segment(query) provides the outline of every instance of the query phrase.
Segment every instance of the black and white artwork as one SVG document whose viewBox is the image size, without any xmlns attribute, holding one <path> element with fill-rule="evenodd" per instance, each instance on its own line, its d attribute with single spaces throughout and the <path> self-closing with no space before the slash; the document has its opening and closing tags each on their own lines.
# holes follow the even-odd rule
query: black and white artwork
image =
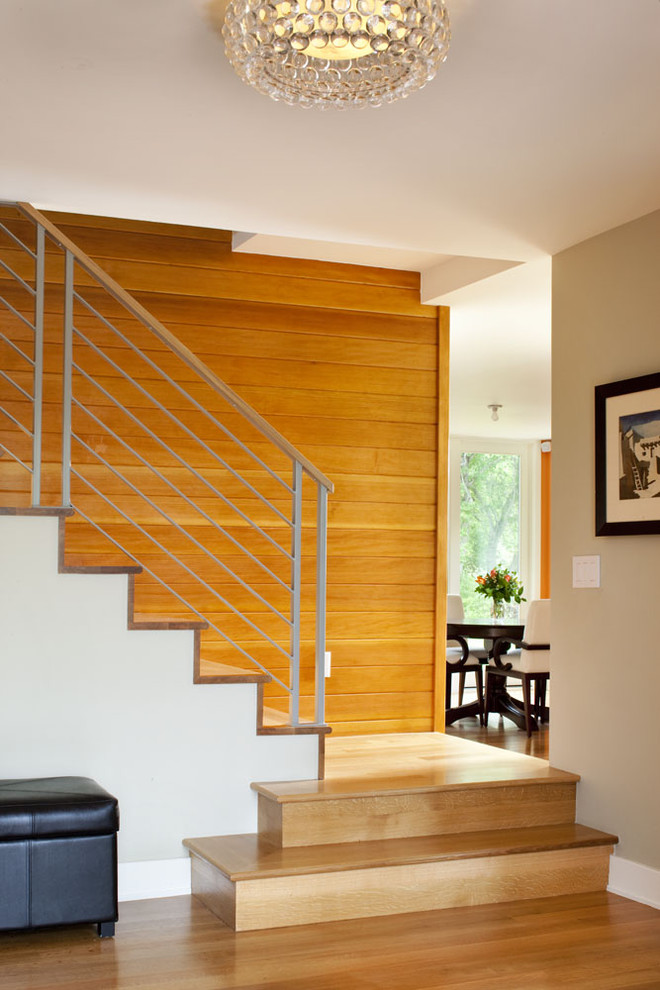
<svg viewBox="0 0 660 990">
<path fill-rule="evenodd" d="M 596 536 L 660 533 L 660 373 L 597 386 L 595 391 L 596 479 Z"/>
<path fill-rule="evenodd" d="M 620 499 L 660 498 L 660 410 L 656 410 L 619 417 L 619 430 L 621 450 L 620 477 Z"/>
</svg>

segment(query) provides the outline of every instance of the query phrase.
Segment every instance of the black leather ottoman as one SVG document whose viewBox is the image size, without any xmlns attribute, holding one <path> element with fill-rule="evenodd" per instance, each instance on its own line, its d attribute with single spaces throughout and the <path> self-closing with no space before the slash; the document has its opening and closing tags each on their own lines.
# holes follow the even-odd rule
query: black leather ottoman
<svg viewBox="0 0 660 990">
<path fill-rule="evenodd" d="M 55 777 L 49 778 L 0 780 L 0 929 L 22 929 L 53 925 L 92 922 L 97 924 L 99 936 L 113 936 L 117 917 L 117 863 L 116 836 L 119 825 L 118 801 L 93 780 L 81 777 Z"/>
</svg>

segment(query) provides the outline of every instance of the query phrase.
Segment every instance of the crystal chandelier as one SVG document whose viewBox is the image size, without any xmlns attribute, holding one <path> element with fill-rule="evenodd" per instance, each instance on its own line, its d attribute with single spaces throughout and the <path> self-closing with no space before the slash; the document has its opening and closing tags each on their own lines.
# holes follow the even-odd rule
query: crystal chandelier
<svg viewBox="0 0 660 990">
<path fill-rule="evenodd" d="M 447 55 L 450 39 L 449 19 L 445 5 L 437 0 L 230 0 L 222 29 L 227 57 L 240 78 L 263 94 L 302 107 L 337 108 L 377 106 L 404 98 L 430 81 Z"/>
</svg>

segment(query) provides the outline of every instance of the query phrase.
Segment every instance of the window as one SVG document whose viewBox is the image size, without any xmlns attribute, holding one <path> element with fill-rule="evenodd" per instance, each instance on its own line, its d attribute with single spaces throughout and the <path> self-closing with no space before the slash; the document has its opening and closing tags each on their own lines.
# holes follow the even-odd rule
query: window
<svg viewBox="0 0 660 990">
<path fill-rule="evenodd" d="M 490 616 L 490 605 L 488 599 L 474 593 L 476 576 L 500 564 L 517 572 L 524 585 L 526 600 L 538 597 L 538 535 L 539 465 L 538 443 L 532 442 L 462 440 L 458 438 L 450 443 L 450 490 L 448 591 L 462 595 L 467 620 L 487 620 Z M 518 617 L 518 606 L 511 606 L 510 617 Z"/>
</svg>

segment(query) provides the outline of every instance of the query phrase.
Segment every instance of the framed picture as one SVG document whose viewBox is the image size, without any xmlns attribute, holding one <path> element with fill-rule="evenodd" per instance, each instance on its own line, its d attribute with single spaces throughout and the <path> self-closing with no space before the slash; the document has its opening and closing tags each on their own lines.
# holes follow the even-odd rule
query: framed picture
<svg viewBox="0 0 660 990">
<path fill-rule="evenodd" d="M 595 392 L 596 536 L 647 534 L 660 533 L 660 373 L 597 386 Z"/>
</svg>

